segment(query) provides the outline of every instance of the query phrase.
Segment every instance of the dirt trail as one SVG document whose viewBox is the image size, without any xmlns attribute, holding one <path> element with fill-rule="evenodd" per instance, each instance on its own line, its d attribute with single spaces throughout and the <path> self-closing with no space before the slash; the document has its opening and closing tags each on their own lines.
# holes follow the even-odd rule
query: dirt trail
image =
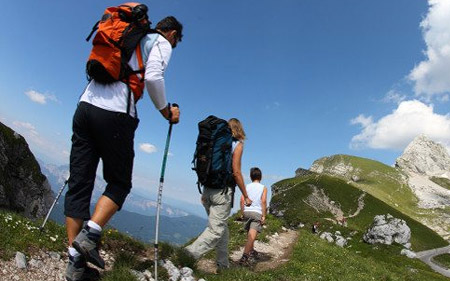
<svg viewBox="0 0 450 281">
<path fill-rule="evenodd" d="M 269 242 L 265 243 L 260 241 L 255 241 L 255 250 L 260 253 L 260 259 L 250 268 L 257 272 L 270 270 L 280 266 L 288 261 L 298 237 L 298 232 L 294 230 L 287 230 L 278 234 L 277 233 L 269 237 Z M 216 268 L 214 260 L 208 259 L 202 259 L 197 263 L 197 268 L 205 272 L 212 273 L 216 272 Z M 239 266 L 238 262 L 242 255 L 243 251 L 243 246 L 240 249 L 232 252 L 230 256 L 232 266 Z"/>
</svg>

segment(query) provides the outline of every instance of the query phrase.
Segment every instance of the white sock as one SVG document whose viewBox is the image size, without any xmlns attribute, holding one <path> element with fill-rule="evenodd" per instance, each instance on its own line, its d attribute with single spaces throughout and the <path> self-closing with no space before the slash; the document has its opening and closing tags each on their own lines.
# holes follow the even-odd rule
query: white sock
<svg viewBox="0 0 450 281">
<path fill-rule="evenodd" d="M 69 253 L 72 257 L 76 257 L 81 255 L 80 254 L 75 248 L 71 247 L 68 248 Z"/>
<path fill-rule="evenodd" d="M 91 220 L 89 220 L 87 224 L 90 227 L 100 232 L 102 231 L 102 227 L 98 225 L 98 224 Z"/>
</svg>

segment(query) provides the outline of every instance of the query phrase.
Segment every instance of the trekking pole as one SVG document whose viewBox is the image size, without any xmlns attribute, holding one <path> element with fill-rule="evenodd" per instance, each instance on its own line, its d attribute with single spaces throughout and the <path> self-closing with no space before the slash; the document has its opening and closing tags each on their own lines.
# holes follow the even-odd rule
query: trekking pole
<svg viewBox="0 0 450 281">
<path fill-rule="evenodd" d="M 158 279 L 157 271 L 158 263 L 158 249 L 159 227 L 159 221 L 161 205 L 164 179 L 165 170 L 169 147 L 173 123 L 171 121 L 169 127 L 169 128 L 166 140 L 165 150 L 164 151 L 162 164 L 161 171 L 159 186 L 157 204 L 156 227 L 155 233 L 154 252 L 155 281 L 159 280 Z M 174 107 L 178 107 L 178 105 L 174 103 L 172 106 Z M 169 106 L 169 113 L 170 111 L 170 104 Z"/>
<path fill-rule="evenodd" d="M 45 218 L 41 227 L 39 228 L 40 232 L 42 232 L 49 217 L 53 209 L 60 197 L 64 189 L 68 182 L 68 178 L 67 180 L 65 180 L 64 184 L 60 189 L 57 195 L 48 212 Z"/>
</svg>

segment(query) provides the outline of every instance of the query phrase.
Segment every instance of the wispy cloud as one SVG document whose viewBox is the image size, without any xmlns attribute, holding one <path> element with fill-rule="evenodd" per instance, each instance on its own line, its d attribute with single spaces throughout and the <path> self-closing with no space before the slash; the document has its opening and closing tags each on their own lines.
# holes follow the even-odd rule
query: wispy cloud
<svg viewBox="0 0 450 281">
<path fill-rule="evenodd" d="M 394 103 L 398 104 L 407 99 L 407 96 L 399 92 L 394 90 L 390 90 L 385 96 L 382 101 L 386 103 Z"/>
<path fill-rule="evenodd" d="M 377 121 L 374 121 L 372 116 L 368 116 L 360 115 L 351 120 L 351 124 L 357 125 L 361 125 L 361 132 L 353 137 L 349 146 L 354 149 L 362 148 L 389 149 L 401 150 L 405 148 L 408 143 L 417 136 L 421 134 L 425 134 L 434 140 L 440 142 L 450 148 L 450 115 L 441 115 L 434 112 L 433 105 L 429 105 L 417 100 L 402 101 L 393 112 L 381 118 Z"/>
<path fill-rule="evenodd" d="M 36 103 L 42 104 L 46 104 L 47 102 L 47 100 L 52 100 L 50 101 L 58 102 L 56 96 L 49 94 L 45 94 L 32 90 L 30 90 L 25 92 L 25 95 L 29 97 L 30 100 Z"/>
<path fill-rule="evenodd" d="M 156 146 L 153 145 L 149 143 L 143 143 L 139 144 L 139 146 L 140 150 L 146 153 L 152 154 L 151 153 L 157 152 L 157 150 Z"/>
<path fill-rule="evenodd" d="M 265 108 L 267 110 L 272 110 L 277 109 L 282 105 L 277 101 L 275 101 L 271 103 L 266 105 Z"/>
<path fill-rule="evenodd" d="M 437 97 L 450 92 L 450 78 L 449 80 L 450 67 L 450 1 L 446 0 L 429 0 L 429 9 L 427 14 L 420 25 L 422 29 L 424 38 L 426 45 L 426 49 L 424 52 L 426 58 L 415 67 L 410 73 L 408 77 L 414 84 L 414 90 L 417 96 L 421 96 L 429 100 L 433 97 Z M 448 96 L 444 100 L 448 100 Z"/>
<path fill-rule="evenodd" d="M 14 121 L 13 124 L 16 128 L 23 132 L 25 132 L 26 135 L 31 135 L 37 137 L 39 136 L 38 132 L 37 132 L 35 127 L 31 123 L 19 121 Z"/>
</svg>

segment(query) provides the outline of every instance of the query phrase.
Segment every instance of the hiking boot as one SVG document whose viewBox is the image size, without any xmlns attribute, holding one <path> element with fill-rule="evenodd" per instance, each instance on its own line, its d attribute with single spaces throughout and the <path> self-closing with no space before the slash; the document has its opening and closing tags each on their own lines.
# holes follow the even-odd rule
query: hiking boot
<svg viewBox="0 0 450 281">
<path fill-rule="evenodd" d="M 86 259 L 82 256 L 74 257 L 69 254 L 69 262 L 66 271 L 66 281 L 90 281 L 99 280 L 100 276 L 99 272 L 95 269 L 87 266 Z"/>
<path fill-rule="evenodd" d="M 217 263 L 216 263 L 216 268 L 214 272 L 214 274 L 219 275 L 217 274 L 221 274 L 224 270 L 231 268 L 228 266 L 221 265 Z"/>
<path fill-rule="evenodd" d="M 251 250 L 249 254 L 249 257 L 255 260 L 259 260 L 260 256 L 259 252 L 258 252 L 255 250 Z"/>
<path fill-rule="evenodd" d="M 250 257 L 249 255 L 244 253 L 238 262 L 239 265 L 242 266 L 248 266 L 252 265 L 250 263 Z"/>
<path fill-rule="evenodd" d="M 101 257 L 99 253 L 99 247 L 101 235 L 101 232 L 90 227 L 86 225 L 82 230 L 76 237 L 72 244 L 75 249 L 84 256 L 87 261 L 103 269 L 105 268 L 105 262 Z"/>
</svg>

